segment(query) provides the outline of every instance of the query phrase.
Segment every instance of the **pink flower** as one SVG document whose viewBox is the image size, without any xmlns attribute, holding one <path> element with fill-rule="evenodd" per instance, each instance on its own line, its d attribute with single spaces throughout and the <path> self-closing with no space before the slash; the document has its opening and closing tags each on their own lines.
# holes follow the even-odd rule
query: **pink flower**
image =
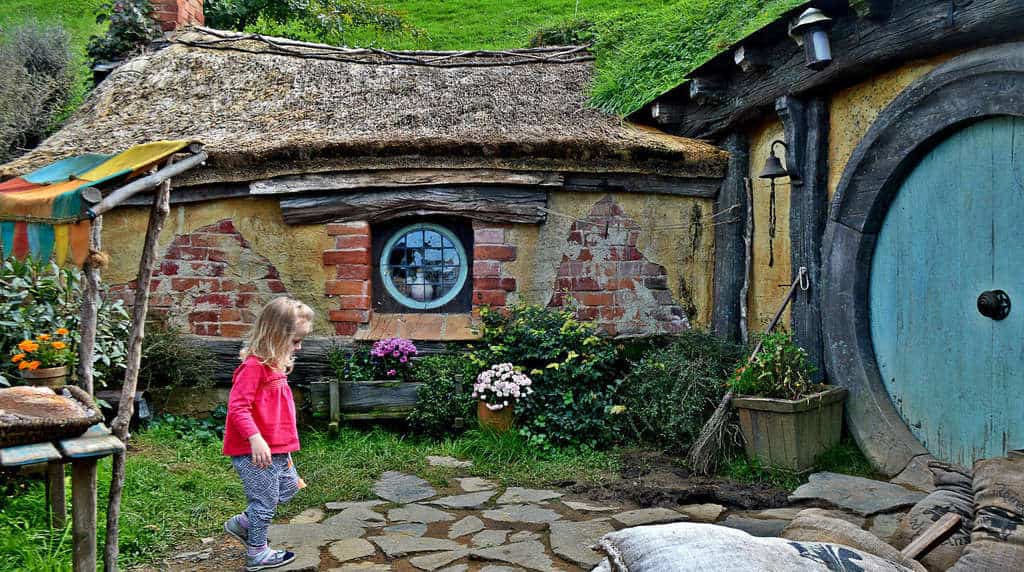
<svg viewBox="0 0 1024 572">
<path fill-rule="evenodd" d="M 392 376 L 396 375 L 397 371 L 394 369 L 390 369 L 387 373 L 388 376 Z"/>
</svg>

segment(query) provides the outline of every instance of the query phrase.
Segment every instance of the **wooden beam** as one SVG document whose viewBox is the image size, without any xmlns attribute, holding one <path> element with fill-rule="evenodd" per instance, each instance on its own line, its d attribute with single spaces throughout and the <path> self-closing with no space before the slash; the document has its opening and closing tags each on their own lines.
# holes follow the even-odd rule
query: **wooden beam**
<svg viewBox="0 0 1024 572">
<path fill-rule="evenodd" d="M 128 436 L 128 430 L 134 407 L 134 399 L 141 362 L 142 344 L 145 333 L 146 315 L 148 310 L 149 292 L 157 248 L 157 242 L 169 212 L 170 178 L 161 180 L 159 189 L 152 206 L 138 270 L 135 300 L 132 310 L 132 328 L 127 349 L 126 368 L 117 416 L 112 424 L 112 431 L 115 437 L 126 443 Z M 116 572 L 118 556 L 119 521 L 125 473 L 126 452 L 114 454 L 108 504 L 106 538 L 104 557 L 104 571 Z M 174 165 L 170 164 L 159 172 L 172 172 Z M 205 157 L 205 152 L 185 160 Z M 193 165 L 202 161 L 196 160 Z"/>
<path fill-rule="evenodd" d="M 887 19 L 891 16 L 893 7 L 893 0 L 850 0 L 850 7 L 861 17 L 879 21 L 883 21 Z"/>
<path fill-rule="evenodd" d="M 82 271 L 84 280 L 80 313 L 79 363 L 77 365 L 78 385 L 90 395 L 94 394 L 94 376 L 93 361 L 97 328 L 97 318 L 100 301 L 100 268 L 94 264 L 93 258 L 91 254 L 86 259 Z M 98 217 L 93 221 L 90 233 L 90 250 L 99 251 L 101 247 L 101 241 L 103 221 L 102 217 Z"/>
<path fill-rule="evenodd" d="M 745 73 L 749 73 L 765 69 L 769 64 L 767 56 L 764 49 L 749 45 L 742 45 L 734 50 L 733 57 L 735 64 Z"/>
<path fill-rule="evenodd" d="M 722 179 L 712 178 L 686 178 L 651 175 L 579 173 L 566 175 L 563 189 L 567 191 L 580 192 L 640 192 L 650 194 L 662 194 L 703 198 L 716 198 Z"/>
<path fill-rule="evenodd" d="M 674 125 L 682 122 L 684 117 L 683 114 L 684 106 L 677 103 L 672 103 L 665 101 L 656 101 L 651 107 L 651 116 L 658 125 Z"/>
<path fill-rule="evenodd" d="M 348 190 L 357 191 L 376 188 L 401 188 L 431 186 L 470 185 L 529 185 L 557 187 L 562 185 L 563 177 L 560 173 L 537 171 L 516 171 L 496 169 L 395 169 L 387 170 L 317 173 L 285 176 L 250 183 L 250 194 L 255 195 L 270 195 L 317 191 Z"/>
<path fill-rule="evenodd" d="M 47 463 L 47 495 L 51 513 L 51 527 L 55 529 L 60 530 L 64 528 L 67 514 L 66 509 L 65 474 L 63 461 L 58 459 Z"/>
<path fill-rule="evenodd" d="M 546 216 L 541 209 L 547 205 L 547 191 L 533 187 L 473 186 L 469 187 L 428 187 L 400 190 L 321 194 L 284 198 L 280 202 L 284 222 L 288 224 L 317 224 L 329 222 L 363 221 L 378 222 L 409 215 L 460 215 L 471 219 L 491 222 L 536 224 L 544 221 Z"/>
<path fill-rule="evenodd" d="M 97 460 L 93 458 L 72 461 L 72 527 L 73 549 L 73 572 L 95 572 L 97 557 Z"/>
<path fill-rule="evenodd" d="M 744 281 L 745 251 L 743 239 L 745 232 L 747 205 L 745 182 L 749 174 L 749 154 L 747 136 L 741 132 L 733 132 L 725 139 L 723 147 L 730 155 L 727 174 L 715 204 L 715 232 L 714 295 L 712 318 L 712 331 L 719 337 L 734 341 L 741 340 L 740 320 L 741 292 Z"/>
<path fill-rule="evenodd" d="M 828 191 L 828 142 L 829 124 L 828 101 L 821 96 L 804 101 L 788 96 L 777 101 L 777 111 L 783 123 L 787 145 L 787 168 L 794 176 L 790 176 L 790 218 L 791 264 L 794 277 L 802 266 L 807 269 L 810 288 L 798 291 L 792 302 L 791 319 L 795 342 L 807 352 L 810 361 L 817 369 L 816 378 L 820 381 L 824 375 L 824 347 L 822 330 L 821 291 L 822 262 L 821 253 L 827 219 Z"/>
<path fill-rule="evenodd" d="M 1024 3 L 1019 0 L 991 0 L 980 2 L 961 3 L 953 10 L 951 0 L 923 0 L 919 2 L 893 2 L 892 15 L 884 21 L 847 16 L 837 18 L 830 34 L 834 59 L 830 66 L 820 71 L 809 70 L 805 65 L 803 51 L 785 33 L 777 33 L 766 46 L 768 61 L 774 63 L 769 73 L 745 74 L 737 69 L 729 76 L 724 97 L 719 103 L 702 105 L 692 101 L 686 104 L 683 112 L 685 119 L 675 134 L 701 138 L 717 138 L 737 126 L 762 117 L 771 110 L 775 100 L 783 95 L 833 91 L 855 84 L 912 60 L 1021 39 L 1024 35 L 1019 24 L 1024 18 Z M 671 92 L 662 97 L 679 97 Z M 717 64 L 709 63 L 709 70 Z"/>
<path fill-rule="evenodd" d="M 120 205 L 126 200 L 136 194 L 158 186 L 172 177 L 182 173 L 202 163 L 207 159 L 207 154 L 204 150 L 198 153 L 173 164 L 165 167 L 150 175 L 143 177 L 115 190 L 103 199 L 100 203 L 88 210 L 90 216 L 97 217 L 110 210 Z"/>
<path fill-rule="evenodd" d="M 177 187 L 171 190 L 170 206 L 225 199 L 246 197 L 250 196 L 249 182 L 242 183 L 221 183 L 183 187 Z M 123 201 L 120 206 L 145 207 L 152 205 L 155 195 L 153 191 L 141 192 Z"/>
<path fill-rule="evenodd" d="M 955 513 L 950 512 L 945 514 L 902 550 L 901 554 L 912 559 L 917 559 L 928 551 L 927 549 L 942 541 L 946 537 L 951 534 L 953 530 L 960 522 L 961 516 Z"/>
<path fill-rule="evenodd" d="M 695 77 L 690 79 L 689 84 L 689 92 L 690 100 L 699 105 L 703 105 L 720 102 L 724 96 L 726 86 L 722 77 Z"/>
</svg>

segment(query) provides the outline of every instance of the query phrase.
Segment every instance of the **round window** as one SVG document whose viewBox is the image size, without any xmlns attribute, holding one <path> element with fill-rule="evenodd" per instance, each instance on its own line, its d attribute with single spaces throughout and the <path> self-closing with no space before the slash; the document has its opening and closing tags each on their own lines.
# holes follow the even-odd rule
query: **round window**
<svg viewBox="0 0 1024 572">
<path fill-rule="evenodd" d="M 436 224 L 418 223 L 399 229 L 386 243 L 381 254 L 380 269 L 382 282 L 389 295 L 404 306 L 416 309 L 430 309 L 437 308 L 451 301 L 462 289 L 467 279 L 468 267 L 464 248 L 455 235 L 448 229 Z"/>
</svg>

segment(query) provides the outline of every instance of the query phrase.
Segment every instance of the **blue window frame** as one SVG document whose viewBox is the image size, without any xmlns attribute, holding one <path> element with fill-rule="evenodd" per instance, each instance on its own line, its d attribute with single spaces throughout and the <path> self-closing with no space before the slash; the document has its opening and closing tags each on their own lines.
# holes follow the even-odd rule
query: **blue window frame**
<svg viewBox="0 0 1024 572">
<path fill-rule="evenodd" d="M 462 242 L 453 231 L 441 225 L 429 222 L 418 222 L 400 228 L 393 233 L 381 249 L 378 267 L 380 280 L 386 293 L 402 307 L 417 310 L 437 309 L 453 301 L 463 290 L 469 275 L 469 260 Z"/>
</svg>

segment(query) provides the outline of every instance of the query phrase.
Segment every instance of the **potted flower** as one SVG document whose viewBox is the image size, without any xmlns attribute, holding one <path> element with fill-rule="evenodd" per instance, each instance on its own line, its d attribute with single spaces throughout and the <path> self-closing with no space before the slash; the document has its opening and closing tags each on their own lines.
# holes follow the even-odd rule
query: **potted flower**
<svg viewBox="0 0 1024 572">
<path fill-rule="evenodd" d="M 761 350 L 754 358 L 735 371 L 728 383 L 737 396 L 732 399 L 732 407 L 737 410 L 748 456 L 768 466 L 784 468 L 799 472 L 813 468 L 816 457 L 840 440 L 846 389 L 814 382 L 812 376 L 816 369 L 809 363 L 805 350 L 794 344 L 790 332 L 778 331 L 763 336 Z"/>
<path fill-rule="evenodd" d="M 386 338 L 373 343 L 370 353 L 374 365 L 386 378 L 394 378 L 405 379 L 412 365 L 411 359 L 419 352 L 411 340 L 400 338 Z"/>
<path fill-rule="evenodd" d="M 488 427 L 497 431 L 506 431 L 511 427 L 514 413 L 514 405 L 520 399 L 533 393 L 532 380 L 509 363 L 501 363 L 493 366 L 489 369 L 479 374 L 473 388 L 472 397 L 479 400 L 477 409 L 478 417 L 481 426 Z"/>
<path fill-rule="evenodd" d="M 27 339 L 20 342 L 12 352 L 11 361 L 16 364 L 22 377 L 31 385 L 37 385 L 51 387 L 59 387 L 65 385 L 68 373 L 68 367 L 74 360 L 74 354 L 68 338 L 69 332 L 66 328 L 58 328 L 53 334 L 39 333 L 34 340 Z"/>
</svg>

